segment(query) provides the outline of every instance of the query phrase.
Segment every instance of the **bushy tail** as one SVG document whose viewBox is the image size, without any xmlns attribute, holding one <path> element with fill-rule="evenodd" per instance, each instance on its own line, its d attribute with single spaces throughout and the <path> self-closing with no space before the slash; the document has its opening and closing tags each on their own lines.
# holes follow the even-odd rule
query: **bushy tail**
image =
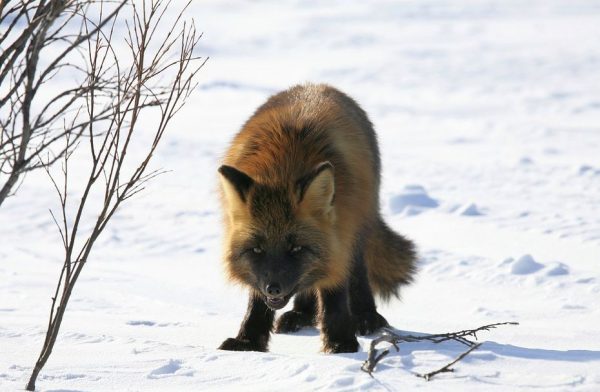
<svg viewBox="0 0 600 392">
<path fill-rule="evenodd" d="M 367 265 L 369 282 L 373 291 L 387 301 L 392 295 L 399 297 L 399 286 L 402 284 L 407 284 L 411 282 L 416 271 L 416 251 L 413 243 L 388 227 L 386 223 L 379 217 L 366 241 L 364 252 L 364 257 Z"/>
</svg>

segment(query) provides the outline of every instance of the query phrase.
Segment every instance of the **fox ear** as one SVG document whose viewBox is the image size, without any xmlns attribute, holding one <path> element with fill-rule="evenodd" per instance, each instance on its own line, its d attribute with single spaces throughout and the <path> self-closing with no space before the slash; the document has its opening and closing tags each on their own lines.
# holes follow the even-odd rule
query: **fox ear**
<svg viewBox="0 0 600 392">
<path fill-rule="evenodd" d="M 297 181 L 296 188 L 297 199 L 300 206 L 309 208 L 312 211 L 319 211 L 325 213 L 329 213 L 333 205 L 335 192 L 334 171 L 334 166 L 328 161 L 320 163 L 308 174 Z"/>
<path fill-rule="evenodd" d="M 231 208 L 241 207 L 246 203 L 248 194 L 254 182 L 248 175 L 230 166 L 222 165 L 218 170 L 221 175 L 221 181 L 225 197 Z"/>
</svg>

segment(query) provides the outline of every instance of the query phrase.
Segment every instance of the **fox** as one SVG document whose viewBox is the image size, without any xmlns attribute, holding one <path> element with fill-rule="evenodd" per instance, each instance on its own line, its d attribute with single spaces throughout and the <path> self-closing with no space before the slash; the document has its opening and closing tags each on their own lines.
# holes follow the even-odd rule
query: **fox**
<svg viewBox="0 0 600 392">
<path fill-rule="evenodd" d="M 323 353 L 351 353 L 360 350 L 356 335 L 369 335 L 390 324 L 376 309 L 374 294 L 385 300 L 399 295 L 399 287 L 412 282 L 416 271 L 416 248 L 412 241 L 390 229 L 381 217 L 379 195 L 381 176 L 381 162 L 376 133 L 365 111 L 349 96 L 329 85 L 307 83 L 294 86 L 272 96 L 254 112 L 234 138 L 226 152 L 219 168 L 224 227 L 224 265 L 228 280 L 249 288 L 249 296 L 247 310 L 237 336 L 223 341 L 219 350 L 267 352 L 271 333 L 291 333 L 306 327 L 320 326 Z M 275 313 L 286 306 L 293 297 L 293 307 L 275 320 Z"/>
</svg>

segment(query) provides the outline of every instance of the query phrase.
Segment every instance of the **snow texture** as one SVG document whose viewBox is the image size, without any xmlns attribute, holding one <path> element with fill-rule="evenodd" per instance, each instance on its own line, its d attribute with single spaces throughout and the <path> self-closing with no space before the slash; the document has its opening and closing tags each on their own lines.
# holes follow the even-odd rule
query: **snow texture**
<svg viewBox="0 0 600 392">
<path fill-rule="evenodd" d="M 457 214 L 465 216 L 476 216 L 483 215 L 483 214 L 475 203 L 467 203 L 462 206 L 457 210 Z"/>
<path fill-rule="evenodd" d="M 390 209 L 392 213 L 402 213 L 406 215 L 415 215 L 428 209 L 438 207 L 439 203 L 428 195 L 425 189 L 419 185 L 406 185 L 402 192 L 390 198 Z"/>
<path fill-rule="evenodd" d="M 512 264 L 511 269 L 512 274 L 522 275 L 529 274 L 533 273 L 543 268 L 544 265 L 536 262 L 531 255 L 527 254 L 522 256 Z"/>
<path fill-rule="evenodd" d="M 600 385 L 600 153 L 600 3 L 591 0 L 473 1 L 279 1 L 208 0 L 193 2 L 190 11 L 203 34 L 200 53 L 211 58 L 200 74 L 200 86 L 176 118 L 151 166 L 169 170 L 121 208 L 95 247 L 75 289 L 52 356 L 37 381 L 39 391 L 152 391 L 245 390 L 298 391 L 411 390 L 510 391 L 514 390 L 599 391 Z M 226 284 L 220 262 L 222 233 L 216 169 L 230 139 L 259 104 L 274 92 L 303 81 L 328 82 L 354 97 L 370 116 L 378 133 L 382 160 L 381 208 L 388 225 L 417 242 L 420 270 L 414 284 L 402 290 L 402 299 L 380 304 L 379 309 L 394 327 L 409 333 L 441 333 L 507 320 L 521 323 L 478 335 L 487 342 L 448 372 L 428 382 L 412 375 L 442 367 L 465 348 L 456 344 L 405 343 L 381 362 L 372 378 L 359 370 L 372 337 L 360 337 L 361 351 L 350 355 L 321 355 L 318 329 L 305 329 L 294 334 L 273 336 L 270 353 L 224 352 L 215 349 L 226 338 L 236 334 L 246 307 L 245 290 Z M 59 202 L 45 173 L 33 172 L 0 210 L 0 391 L 22 390 L 42 346 L 53 287 L 61 268 L 61 241 L 47 209 L 58 209 Z M 84 164 L 72 178 L 83 175 Z M 134 146 L 131 158 L 142 153 Z"/>
</svg>

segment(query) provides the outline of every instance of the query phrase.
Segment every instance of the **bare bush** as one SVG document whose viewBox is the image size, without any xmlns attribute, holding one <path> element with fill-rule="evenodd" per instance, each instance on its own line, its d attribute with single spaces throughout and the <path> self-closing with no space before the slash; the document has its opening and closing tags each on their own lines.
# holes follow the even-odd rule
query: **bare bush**
<svg viewBox="0 0 600 392">
<path fill-rule="evenodd" d="M 89 123 L 108 118 L 111 110 L 100 110 L 85 119 L 79 118 L 85 103 L 84 98 L 91 90 L 114 89 L 114 81 L 99 73 L 94 83 L 85 83 L 88 73 L 80 56 L 91 38 L 107 25 L 113 22 L 127 1 L 112 2 L 106 8 L 103 1 L 85 0 L 9 0 L 0 2 L 0 98 L 0 205 L 17 190 L 19 181 L 28 172 L 51 164 L 60 159 L 77 141 Z M 90 26 L 87 17 L 92 11 L 99 14 L 94 25 Z M 54 147 L 68 135 L 69 144 L 60 149 Z M 61 82 L 48 87 L 58 75 Z"/>
<path fill-rule="evenodd" d="M 63 129 L 78 129 L 81 135 L 65 131 L 62 136 L 63 144 L 60 150 L 62 175 L 57 177 L 48 168 L 48 161 L 40 163 L 47 171 L 58 194 L 60 202 L 60 214 L 53 214 L 64 247 L 64 260 L 51 305 L 48 327 L 42 349 L 26 389 L 34 391 L 36 378 L 52 352 L 71 293 L 96 241 L 122 203 L 143 189 L 146 182 L 161 172 L 156 170 L 148 170 L 148 165 L 171 120 L 182 106 L 195 86 L 195 76 L 206 60 L 195 56 L 194 52 L 200 37 L 193 23 L 183 21 L 183 13 L 189 1 L 173 21 L 165 19 L 167 10 L 172 4 L 168 1 L 154 0 L 128 2 L 119 15 L 118 23 L 102 26 L 84 12 L 83 33 L 87 38 L 85 52 L 87 77 L 81 87 L 84 105 L 77 118 L 83 118 L 80 123 L 69 123 Z M 80 154 L 85 150 L 85 161 L 89 168 L 80 195 L 74 203 L 70 197 L 72 184 L 69 176 L 70 166 L 76 144 L 73 138 L 80 138 L 81 147 L 74 152 Z M 117 46 L 115 28 L 125 13 L 125 45 Z M 140 115 L 156 114 L 156 121 L 151 129 L 140 126 Z M 92 220 L 91 229 L 82 230 L 82 222 Z M 135 143 L 137 151 L 131 152 Z M 83 165 L 78 161 L 78 171 Z"/>
</svg>

